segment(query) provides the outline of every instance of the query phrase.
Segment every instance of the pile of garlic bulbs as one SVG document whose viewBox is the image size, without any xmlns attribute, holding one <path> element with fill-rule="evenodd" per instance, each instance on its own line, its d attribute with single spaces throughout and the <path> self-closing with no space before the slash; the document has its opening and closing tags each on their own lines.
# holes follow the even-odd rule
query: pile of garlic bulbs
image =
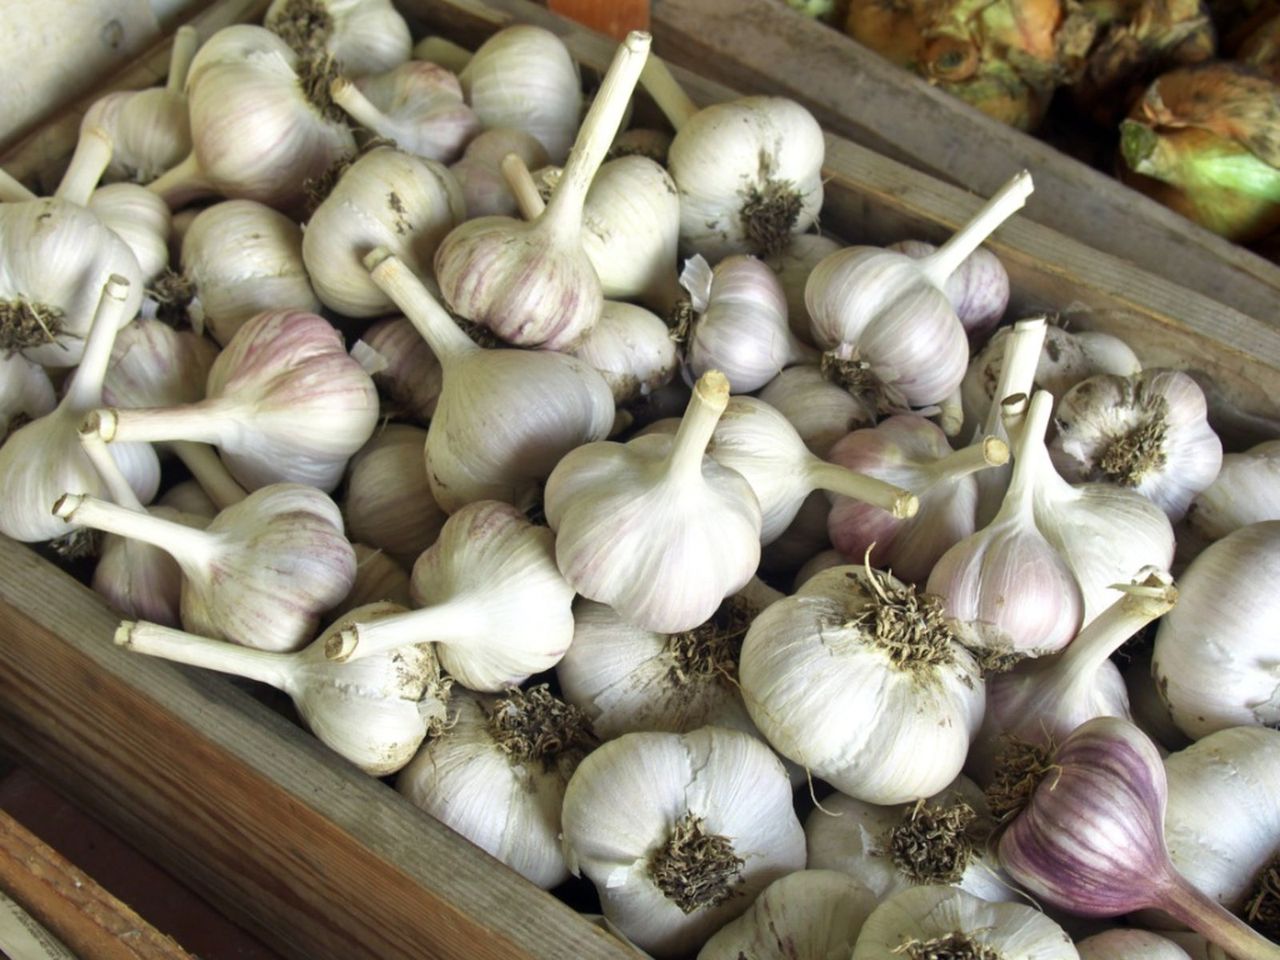
<svg viewBox="0 0 1280 960">
<path fill-rule="evenodd" d="M 0 430 L 0 534 L 73 552 L 102 548 L 92 583 L 121 614 L 120 647 L 278 686 L 316 737 L 535 883 L 599 905 L 612 927 L 653 957 L 1019 958 L 1212 955 L 1216 947 L 1073 921 L 1157 906 L 1243 958 L 1280 956 L 1214 910 L 1213 898 L 1280 933 L 1280 832 L 1260 839 L 1209 809 L 1213 771 L 1238 778 L 1240 818 L 1271 806 L 1280 714 L 1266 577 L 1280 567 L 1274 443 L 1224 458 L 1199 386 L 1184 372 L 1145 369 L 1121 341 L 1006 313 L 1009 277 L 981 242 L 1032 195 L 1032 175 L 1020 173 L 942 245 L 848 246 L 815 231 L 822 203 L 822 131 L 796 103 L 760 96 L 697 109 L 635 32 L 622 43 L 588 106 L 576 64 L 556 35 L 527 25 L 499 31 L 471 56 L 442 44 L 453 67 L 409 59 L 408 31 L 387 0 L 289 0 L 273 4 L 267 27 L 239 25 L 178 46 L 166 95 L 91 110 L 70 170 L 52 198 L 0 177 Z M 1149 865 L 1164 887 L 1122 898 L 1084 863 L 1105 816 L 1117 821 L 1100 861 Z M 1110 654 L 1163 614 L 1147 670 L 1121 673 Z M 675 132 L 624 130 L 637 83 L 657 102 Z M 1059 768 L 1115 800 L 1102 808 L 1068 782 L 1051 801 L 1034 785 Z M 1168 839 L 1139 829 L 1169 795 Z M 1135 922 L 1163 932 L 1170 919 L 1142 914 Z M 1130 794 L 1103 776 L 1123 766 Z"/>
</svg>

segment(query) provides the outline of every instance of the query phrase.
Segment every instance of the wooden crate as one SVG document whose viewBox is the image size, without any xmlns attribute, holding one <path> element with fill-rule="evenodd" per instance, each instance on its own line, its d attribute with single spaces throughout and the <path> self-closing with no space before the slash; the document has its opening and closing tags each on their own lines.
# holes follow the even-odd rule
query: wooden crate
<svg viewBox="0 0 1280 960">
<path fill-rule="evenodd" d="M 1032 137 L 995 120 L 884 59 L 834 29 L 796 13 L 779 0 L 664 0 L 654 5 L 652 26 L 656 52 L 744 92 L 786 95 L 808 106 L 825 128 L 945 180 L 987 195 L 1020 167 L 1034 170 L 1041 202 L 1027 211 L 1032 219 L 1091 246 L 1264 321 L 1274 322 L 1280 302 L 1280 266 L 1201 228 L 1118 181 Z"/>
<path fill-rule="evenodd" d="M 95 595 L 25 547 L 0 538 L 0 636 L 6 663 L 0 674 L 0 748 L 50 780 L 284 955 L 311 960 L 562 958 L 621 960 L 634 954 L 548 894 L 535 888 L 409 804 L 385 785 L 360 773 L 224 678 L 122 652 L 110 643 L 117 619 Z M 1019 216 L 991 242 L 1011 273 L 1019 309 L 1085 307 L 1078 325 L 1142 335 L 1136 345 L 1147 362 L 1174 363 L 1214 379 L 1217 417 L 1245 436 L 1280 433 L 1280 333 L 1264 323 L 1145 273 Z M 826 228 L 853 240 L 889 240 L 911 235 L 937 239 L 972 214 L 981 199 L 835 136 L 828 136 Z M 418 27 L 472 46 L 509 22 L 535 22 L 555 30 L 587 69 L 602 70 L 614 45 L 521 0 L 402 0 Z M 707 103 L 734 95 L 717 85 L 676 70 L 696 101 Z M 21 152 L 0 162 L 32 162 Z"/>
</svg>

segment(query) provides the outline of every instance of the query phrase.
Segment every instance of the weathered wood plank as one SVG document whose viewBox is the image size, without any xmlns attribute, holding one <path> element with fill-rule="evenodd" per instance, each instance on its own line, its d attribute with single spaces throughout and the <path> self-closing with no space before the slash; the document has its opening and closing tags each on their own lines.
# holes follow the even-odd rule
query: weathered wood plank
<svg viewBox="0 0 1280 960">
<path fill-rule="evenodd" d="M 414 807 L 385 785 L 361 773 L 222 678 L 118 650 L 110 642 L 117 619 L 97 596 L 23 546 L 0 536 L 0 634 L 5 664 L 0 673 L 0 748 L 50 781 L 285 956 L 311 960 L 521 960 L 570 956 L 591 960 L 627 960 L 630 950 Z"/>
</svg>

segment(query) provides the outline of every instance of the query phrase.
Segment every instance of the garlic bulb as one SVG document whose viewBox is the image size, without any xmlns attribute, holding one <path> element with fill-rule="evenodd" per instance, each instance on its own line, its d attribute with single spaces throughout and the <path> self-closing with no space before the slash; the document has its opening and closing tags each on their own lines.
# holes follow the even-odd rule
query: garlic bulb
<svg viewBox="0 0 1280 960">
<path fill-rule="evenodd" d="M 611 605 L 625 620 L 652 630 L 670 633 L 693 629 L 710 617 L 725 597 L 743 587 L 758 567 L 761 511 L 753 491 L 740 474 L 703 455 L 728 401 L 729 383 L 723 375 L 711 370 L 699 380 L 676 436 L 646 435 L 624 444 L 600 441 L 568 452 L 548 478 L 544 496 L 545 515 L 556 536 L 556 561 L 573 589 L 590 599 Z"/>
<path fill-rule="evenodd" d="M 212 520 L 220 509 L 202 488 L 196 480 L 192 479 L 175 484 L 157 499 L 156 503 L 205 520 Z"/>
<path fill-rule="evenodd" d="M 815 364 L 802 364 L 784 369 L 760 391 L 759 398 L 782 413 L 795 429 L 806 445 L 816 456 L 826 459 L 833 445 L 851 431 L 872 426 L 875 420 L 875 409 L 829 380 Z"/>
<path fill-rule="evenodd" d="M 1070 938 L 1059 926 L 1034 907 L 1018 903 L 990 903 L 953 886 L 921 886 L 899 892 L 881 904 L 865 922 L 851 960 L 930 960 L 946 958 L 969 960 L 1078 960 L 1079 955 Z"/>
<path fill-rule="evenodd" d="M 958 774 L 983 715 L 985 691 L 978 664 L 944 619 L 940 602 L 873 570 L 843 566 L 823 571 L 803 585 L 796 595 L 774 603 L 756 618 L 748 632 L 739 661 L 739 677 L 750 716 L 776 750 L 850 796 L 873 803 L 900 803 L 939 792 Z"/>
<path fill-rule="evenodd" d="M 844 565 L 847 561 L 835 548 L 828 548 L 814 555 L 802 566 L 796 574 L 793 581 L 793 590 L 797 591 L 806 583 L 822 571 L 838 566 Z"/>
<path fill-rule="evenodd" d="M 169 240 L 171 229 L 171 216 L 168 206 L 159 198 L 143 187 L 133 184 L 118 183 L 97 188 L 89 198 L 88 207 L 101 221 L 127 244 L 138 262 L 144 282 L 149 283 L 165 271 L 169 261 Z"/>
<path fill-rule="evenodd" d="M 969 222 L 932 255 L 918 260 L 889 250 L 866 246 L 848 247 L 825 258 L 810 274 L 805 295 L 816 342 L 838 364 L 865 369 L 862 375 L 873 379 L 890 405 L 920 407 L 941 403 L 960 387 L 968 360 L 967 336 L 943 288 L 947 280 L 976 247 L 1023 204 L 1032 190 L 1031 177 L 1025 170 L 1006 183 Z"/>
<path fill-rule="evenodd" d="M 193 148 L 187 157 L 148 185 L 174 209 L 208 195 L 256 200 L 286 212 L 301 212 L 305 206 L 304 180 L 320 176 L 337 158 L 354 151 L 354 140 L 341 112 L 329 101 L 325 70 L 333 71 L 332 61 L 302 60 L 286 43 L 262 27 L 241 24 L 226 28 L 209 39 L 196 57 L 189 76 L 187 91 Z M 219 36 L 232 30 L 227 39 Z"/>
<path fill-rule="evenodd" d="M 819 262 L 840 249 L 842 244 L 820 234 L 805 233 L 792 236 L 787 246 L 779 252 L 766 258 L 765 262 L 777 275 L 786 299 L 788 323 L 793 334 L 802 342 L 810 346 L 815 346 L 811 323 L 804 297 L 805 288 L 809 275 Z"/>
<path fill-rule="evenodd" d="M 1013 901 L 1019 897 L 987 848 L 987 842 L 996 825 L 980 788 L 965 777 L 958 777 L 935 796 L 892 806 L 879 806 L 836 793 L 823 799 L 805 821 L 809 868 L 837 870 L 865 885 L 878 904 L 900 891 L 921 885 L 942 884 L 954 886 L 989 902 Z"/>
<path fill-rule="evenodd" d="M 449 39 L 441 36 L 427 36 L 417 42 L 412 51 L 412 58 L 441 66 L 456 74 L 461 72 L 472 57 L 472 51 Z"/>
<path fill-rule="evenodd" d="M 973 474 L 1008 461 L 1008 445 L 992 436 L 954 452 L 942 430 L 929 421 L 915 415 L 897 415 L 883 420 L 873 428 L 855 430 L 833 445 L 827 455 L 832 463 L 911 491 L 917 497 L 918 511 L 910 518 L 897 517 L 878 505 L 841 495 L 834 498 L 827 526 L 832 543 L 850 561 L 860 560 L 874 547 L 876 561 L 907 583 L 923 583 L 944 552 L 974 533 L 977 487 Z"/>
<path fill-rule="evenodd" d="M 704 727 L 687 734 L 637 732 L 606 743 L 584 759 L 567 786 L 562 814 L 563 844 L 570 871 L 585 873 L 599 891 L 605 916 L 641 948 L 662 959 L 689 955 L 729 920 L 743 913 L 758 893 L 779 877 L 803 868 L 805 859 L 803 832 L 792 808 L 790 785 L 781 763 L 763 743 L 746 734 L 717 727 Z"/>
<path fill-rule="evenodd" d="M 428 344 L 406 318 L 391 318 L 371 324 L 351 350 L 352 355 L 370 373 L 382 399 L 383 418 L 411 420 L 426 426 L 432 418 L 442 387 L 442 372 L 440 364 Z M 366 349 L 376 355 L 374 368 L 365 364 Z"/>
<path fill-rule="evenodd" d="M 321 742 L 372 776 L 386 776 L 405 766 L 429 732 L 440 729 L 444 722 L 449 681 L 442 677 L 429 643 L 412 646 L 350 664 L 335 664 L 323 656 L 328 637 L 355 618 L 368 619 L 393 615 L 402 609 L 391 603 L 379 603 L 357 608 L 301 650 L 290 653 L 255 650 L 145 622 L 123 622 L 115 633 L 115 645 L 144 654 L 252 679 L 280 689 L 291 697 L 303 722 Z"/>
<path fill-rule="evenodd" d="M 552 163 L 563 164 L 577 133 L 583 100 L 577 64 L 561 40 L 548 30 L 529 25 L 519 24 L 498 31 L 476 51 L 458 77 L 468 102 L 486 128 L 515 128 L 532 135 L 542 144 Z"/>
<path fill-rule="evenodd" d="M 1002 318 L 1010 297 L 1010 284 L 1007 272 L 995 254 L 981 246 L 972 251 L 943 284 L 944 291 L 971 342 L 985 342 Z M 937 249 L 934 245 L 920 241 L 908 240 L 890 245 L 888 249 L 896 250 L 916 259 L 922 259 L 934 253 Z"/>
<path fill-rule="evenodd" d="M 1220 539 L 1235 530 L 1252 523 L 1280 518 L 1280 439 L 1257 444 L 1246 452 L 1225 454 L 1218 476 L 1211 485 L 1196 496 L 1192 502 L 1187 515 L 1188 524 L 1196 534 L 1209 540 Z"/>
<path fill-rule="evenodd" d="M 434 498 L 447 513 L 476 500 L 499 499 L 525 507 L 536 501 L 539 487 L 563 455 L 578 446 L 608 436 L 615 416 L 611 391 L 601 375 L 577 358 L 549 351 L 484 350 L 465 335 L 402 262 L 384 250 L 375 250 L 365 261 L 374 280 L 403 311 L 430 346 L 442 368 L 443 383 L 426 444 L 427 475 Z"/>
<path fill-rule="evenodd" d="M 486 327 L 511 344 L 559 349 L 569 345 L 598 321 L 603 301 L 599 279 L 582 245 L 585 195 L 616 131 L 648 52 L 650 35 L 634 30 L 617 50 L 599 92 L 583 122 L 561 180 L 545 211 L 530 223 L 501 217 L 488 217 L 463 223 L 446 237 L 435 255 L 435 271 L 443 296 L 453 311 Z M 464 73 L 464 79 L 481 59 L 482 47 Z M 502 38 L 499 33 L 485 47 Z"/>
<path fill-rule="evenodd" d="M 444 68 L 420 61 L 408 61 L 386 72 L 368 76 L 356 81 L 339 78 L 332 86 L 333 100 L 354 119 L 379 137 L 394 141 L 400 150 L 441 163 L 450 163 L 459 157 L 467 143 L 482 131 L 480 120 L 464 101 L 461 87 L 456 77 Z"/>
<path fill-rule="evenodd" d="M 98 292 L 99 299 L 79 367 L 73 372 L 62 399 L 51 412 L 16 429 L 0 448 L 0 533 L 26 543 L 60 537 L 68 532 L 67 525 L 48 513 L 54 500 L 67 491 L 97 494 L 104 492 L 103 482 L 81 447 L 78 431 L 82 417 L 101 403 L 103 381 L 117 331 L 130 306 L 129 282 L 114 274 Z M 129 444 L 110 451 L 139 500 L 146 504 L 155 496 L 160 480 L 159 462 L 154 451 L 147 444 Z"/>
<path fill-rule="evenodd" d="M 105 174 L 105 179 L 147 183 L 183 159 L 192 149 L 186 97 L 184 91 L 188 70 L 199 43 L 198 32 L 188 24 L 178 28 L 174 35 L 167 78 L 164 86 L 135 91 L 120 91 L 107 94 L 92 104 L 81 122 L 81 131 L 94 126 L 102 128 L 113 142 L 113 155 Z"/>
<path fill-rule="evenodd" d="M 1062 397 L 1055 414 L 1056 435 L 1049 450 L 1061 476 L 1070 481 L 1107 481 L 1136 490 L 1159 505 L 1174 522 L 1182 518 L 1194 497 L 1214 482 L 1222 462 L 1222 443 L 1207 422 L 1207 406 L 1202 389 L 1188 376 L 1180 371 L 1151 369 L 1126 377 L 1099 375 L 1080 382 Z"/>
<path fill-rule="evenodd" d="M 324 620 L 327 626 L 356 608 L 371 603 L 385 601 L 406 609 L 412 606 L 409 575 L 401 565 L 381 551 L 357 542 L 352 542 L 357 561 L 356 577 L 352 587 L 346 598 L 336 607 L 327 614 Z"/>
<path fill-rule="evenodd" d="M 41 366 L 25 358 L 21 353 L 0 354 L 0 444 L 8 437 L 11 432 L 25 423 L 50 413 L 58 403 L 50 378 Z"/>
<path fill-rule="evenodd" d="M 375 148 L 354 161 L 312 215 L 302 238 L 302 258 L 316 293 L 328 308 L 349 317 L 373 317 L 393 312 L 393 304 L 371 279 L 360 258 L 373 248 L 384 247 L 399 257 L 417 274 L 430 275 L 430 263 L 442 239 L 464 216 L 464 199 L 450 172 L 440 164 L 388 147 Z"/>
<path fill-rule="evenodd" d="M 737 960 L 743 956 L 759 960 L 825 960 L 836 957 L 846 957 L 851 953 L 863 924 L 876 905 L 876 900 L 862 883 L 846 875 L 831 870 L 805 869 L 780 878 L 766 888 L 743 915 L 727 924 L 711 937 L 697 955 L 697 960 Z"/>
<path fill-rule="evenodd" d="M 536 885 L 548 889 L 570 878 L 560 843 L 560 815 L 566 786 L 576 767 L 597 742 L 580 711 L 552 696 L 545 684 L 526 691 L 514 689 L 499 697 L 481 697 L 456 687 L 450 701 L 448 718 L 439 734 L 433 737 L 400 773 L 395 788 L 409 800 Z"/>
<path fill-rule="evenodd" d="M 351 460 L 343 510 L 349 537 L 383 550 L 410 568 L 421 553 L 435 542 L 447 517 L 432 497 L 423 463 L 423 452 L 427 431 L 409 425 L 389 424 L 372 437 Z"/>
<path fill-rule="evenodd" d="M 1273 630 L 1275 598 L 1270 586 L 1280 574 L 1280 521 L 1266 521 L 1242 528 L 1211 545 L 1193 561 L 1180 579 L 1181 602 L 1162 622 L 1156 636 L 1152 667 L 1160 691 L 1178 727 L 1195 740 L 1222 728 L 1240 725 L 1274 725 L 1280 721 L 1280 699 L 1276 695 L 1278 671 Z"/>
<path fill-rule="evenodd" d="M 409 59 L 412 43 L 408 25 L 390 0 L 273 0 L 265 15 L 265 26 L 281 37 L 302 57 L 327 53 L 336 58 L 345 74 L 359 76 L 389 70 Z"/>
<path fill-rule="evenodd" d="M 1113 929 L 1089 937 L 1076 943 L 1080 960 L 1191 960 L 1190 955 L 1178 945 L 1158 934 L 1143 930 L 1131 929 Z"/>
<path fill-rule="evenodd" d="M 928 578 L 926 590 L 945 599 L 946 614 L 969 647 L 991 654 L 1038 657 L 1061 649 L 1078 633 L 1085 605 L 1072 569 L 1042 532 L 1034 508 L 1037 478 L 1041 469 L 1035 455 L 1038 447 L 1043 452 L 1043 438 L 1050 414 L 1053 398 L 1042 390 L 1033 397 L 1018 442 L 1010 485 L 999 511 L 989 525 L 955 544 L 939 559 Z"/>
<path fill-rule="evenodd" d="M 742 641 L 754 616 L 783 595 L 755 579 L 745 589 L 726 599 L 708 621 L 689 631 L 665 634 L 629 624 L 608 606 L 585 600 L 575 602 L 573 642 L 555 670 L 564 698 L 583 710 L 599 737 L 608 740 L 633 731 L 654 730 L 684 733 L 710 723 L 758 735 L 748 715 L 736 682 L 738 656 Z"/>
<path fill-rule="evenodd" d="M 178 406 L 132 410 L 106 409 L 98 417 L 98 431 L 107 442 L 185 440 L 215 444 L 236 481 L 252 490 L 277 482 L 305 483 L 329 492 L 337 486 L 348 460 L 372 435 L 378 416 L 377 392 L 367 373 L 346 354 L 340 334 L 321 316 L 288 310 L 263 313 L 242 327 L 215 360 L 207 380 L 206 400 Z"/>
<path fill-rule="evenodd" d="M 609 152 L 609 159 L 616 159 L 629 156 L 640 156 L 651 160 L 666 168 L 670 145 L 673 139 L 672 135 L 665 130 L 646 128 L 632 128 L 618 134 Z"/>
<path fill-rule="evenodd" d="M 333 638 L 327 655 L 336 660 L 353 659 L 409 643 L 433 641 L 444 668 L 471 690 L 494 692 L 522 683 L 531 674 L 552 668 L 564 654 L 573 637 L 572 590 L 555 568 L 551 531 L 533 524 L 513 506 L 492 501 L 479 501 L 460 509 L 445 523 L 436 542 L 417 559 L 412 572 L 412 596 L 422 609 L 369 624 L 355 623 Z"/>
<path fill-rule="evenodd" d="M 514 152 L 527 168 L 536 169 L 549 163 L 546 150 L 536 138 L 520 130 L 505 128 L 485 130 L 468 144 L 462 158 L 450 167 L 462 190 L 466 203 L 467 219 L 489 216 L 515 217 L 521 212 L 501 170 L 502 159 Z"/>
<path fill-rule="evenodd" d="M 131 408 L 196 402 L 203 399 L 209 372 L 219 352 L 213 343 L 189 330 L 179 331 L 160 321 L 139 318 L 119 331 L 112 349 L 110 364 L 102 384 L 102 401 L 104 405 Z"/>
<path fill-rule="evenodd" d="M 687 261 L 679 279 L 690 294 L 692 314 L 686 337 L 686 361 L 694 377 L 710 369 L 719 369 L 728 376 L 732 391 L 738 395 L 760 389 L 788 366 L 818 360 L 816 352 L 796 339 L 788 327 L 785 295 L 777 276 L 759 259 L 737 255 L 722 260 L 713 270 L 700 255 Z"/>
<path fill-rule="evenodd" d="M 676 346 L 665 323 L 658 317 L 644 308 L 623 302 L 606 300 L 599 321 L 566 351 L 596 369 L 609 385 L 616 404 L 623 405 L 640 399 L 670 381 L 675 374 L 679 361 Z"/>
<path fill-rule="evenodd" d="M 1192 742 L 1174 723 L 1167 706 L 1159 693 L 1151 668 L 1152 650 L 1148 647 L 1134 652 L 1123 672 L 1132 719 L 1138 727 L 1164 750 L 1169 751 L 1181 749 Z"/>
<path fill-rule="evenodd" d="M 226 344 L 249 319 L 265 311 L 290 308 L 316 314 L 322 307 L 314 292 L 302 258 L 302 231 L 292 220 L 269 207 L 251 200 L 230 200 L 210 206 L 199 213 L 192 222 L 182 243 L 182 277 L 177 306 L 186 312 L 197 332 L 206 330 L 221 344 Z"/>
</svg>

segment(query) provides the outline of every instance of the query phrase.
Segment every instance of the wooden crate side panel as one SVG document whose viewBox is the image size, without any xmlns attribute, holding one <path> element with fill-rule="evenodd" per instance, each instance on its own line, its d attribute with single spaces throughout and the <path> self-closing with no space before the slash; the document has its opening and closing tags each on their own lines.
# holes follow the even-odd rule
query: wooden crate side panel
<svg viewBox="0 0 1280 960">
<path fill-rule="evenodd" d="M 284 955 L 311 960 L 406 960 L 428 956 L 445 960 L 518 960 L 572 956 L 590 960 L 618 960 L 633 956 L 625 947 L 404 800 L 388 787 L 343 762 L 297 728 L 219 677 L 119 650 L 110 641 L 118 619 L 97 596 L 20 544 L 0 537 L 0 628 L 5 664 L 0 674 L 0 746 L 82 804 Z"/>
</svg>

